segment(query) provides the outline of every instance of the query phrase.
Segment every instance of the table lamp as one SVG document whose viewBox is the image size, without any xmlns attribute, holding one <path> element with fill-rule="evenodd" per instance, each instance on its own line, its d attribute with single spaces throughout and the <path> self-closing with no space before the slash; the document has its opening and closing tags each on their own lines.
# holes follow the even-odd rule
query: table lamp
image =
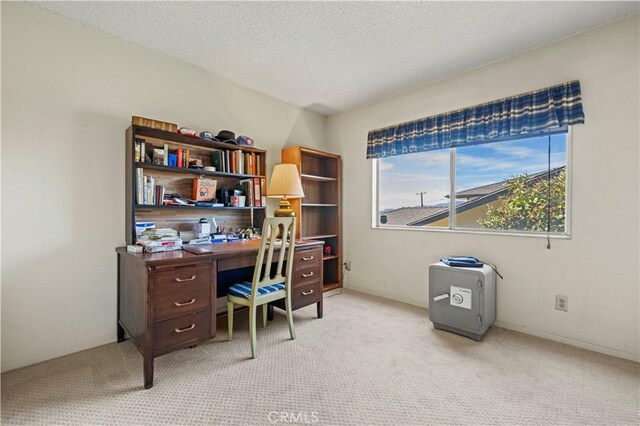
<svg viewBox="0 0 640 426">
<path fill-rule="evenodd" d="M 275 165 L 268 188 L 268 197 L 282 197 L 278 209 L 274 211 L 274 216 L 279 217 L 288 217 L 295 216 L 295 212 L 291 209 L 291 205 L 287 198 L 300 198 L 304 197 L 304 193 L 296 165 L 283 163 Z"/>
</svg>

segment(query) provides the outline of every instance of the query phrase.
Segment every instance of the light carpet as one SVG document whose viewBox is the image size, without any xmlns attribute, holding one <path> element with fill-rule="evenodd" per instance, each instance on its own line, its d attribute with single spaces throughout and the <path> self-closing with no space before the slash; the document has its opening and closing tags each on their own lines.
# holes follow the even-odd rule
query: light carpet
<svg viewBox="0 0 640 426">
<path fill-rule="evenodd" d="M 289 340 L 285 318 L 279 312 L 266 329 L 258 328 L 258 359 L 250 360 L 247 311 L 237 315 L 233 342 L 227 342 L 226 317 L 219 318 L 218 338 L 194 348 L 181 350 L 156 359 L 154 388 L 142 390 L 142 357 L 131 342 L 115 343 L 2 374 L 2 424 L 347 424 L 351 425 L 398 424 L 639 424 L 640 370 L 636 363 L 493 327 L 481 343 L 447 332 L 434 330 L 424 309 L 354 292 L 347 292 L 325 299 L 325 318 L 315 319 L 315 305 L 295 312 L 296 341 Z"/>
</svg>

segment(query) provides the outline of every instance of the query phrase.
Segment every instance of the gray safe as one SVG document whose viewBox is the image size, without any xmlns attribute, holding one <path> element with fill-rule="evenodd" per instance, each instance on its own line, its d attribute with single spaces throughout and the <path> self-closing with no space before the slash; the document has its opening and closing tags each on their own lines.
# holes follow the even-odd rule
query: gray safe
<svg viewBox="0 0 640 426">
<path fill-rule="evenodd" d="M 481 268 L 473 268 L 451 267 L 441 262 L 429 266 L 429 318 L 433 323 L 435 328 L 445 330 L 466 336 L 479 341 L 495 320 L 496 316 L 496 275 L 494 270 L 486 264 Z"/>
</svg>

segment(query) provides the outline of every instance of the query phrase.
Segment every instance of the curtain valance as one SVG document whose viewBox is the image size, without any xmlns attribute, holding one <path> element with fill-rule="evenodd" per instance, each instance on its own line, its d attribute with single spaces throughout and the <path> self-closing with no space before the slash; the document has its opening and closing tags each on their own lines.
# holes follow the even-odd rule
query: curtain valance
<svg viewBox="0 0 640 426">
<path fill-rule="evenodd" d="M 487 143 L 500 138 L 536 133 L 552 128 L 584 123 L 580 85 L 579 81 L 575 80 L 546 88 L 454 111 L 371 131 L 368 133 L 367 158 L 377 158 L 426 151 Z"/>
</svg>

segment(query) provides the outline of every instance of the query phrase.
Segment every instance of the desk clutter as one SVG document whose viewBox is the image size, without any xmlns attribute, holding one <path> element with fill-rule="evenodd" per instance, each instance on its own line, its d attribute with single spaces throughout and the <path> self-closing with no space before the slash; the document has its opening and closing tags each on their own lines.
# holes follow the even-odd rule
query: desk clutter
<svg viewBox="0 0 640 426">
<path fill-rule="evenodd" d="M 183 249 L 184 245 L 195 245 L 232 242 L 241 240 L 256 239 L 260 239 L 260 229 L 250 226 L 232 229 L 224 226 L 218 226 L 214 217 L 211 223 L 205 218 L 201 218 L 194 226 L 193 231 L 179 231 L 169 228 L 158 228 L 157 230 L 154 222 L 136 222 L 136 244 L 127 246 L 127 250 L 132 253 L 138 253 L 142 252 L 151 253 L 155 253 L 179 250 Z"/>
</svg>

